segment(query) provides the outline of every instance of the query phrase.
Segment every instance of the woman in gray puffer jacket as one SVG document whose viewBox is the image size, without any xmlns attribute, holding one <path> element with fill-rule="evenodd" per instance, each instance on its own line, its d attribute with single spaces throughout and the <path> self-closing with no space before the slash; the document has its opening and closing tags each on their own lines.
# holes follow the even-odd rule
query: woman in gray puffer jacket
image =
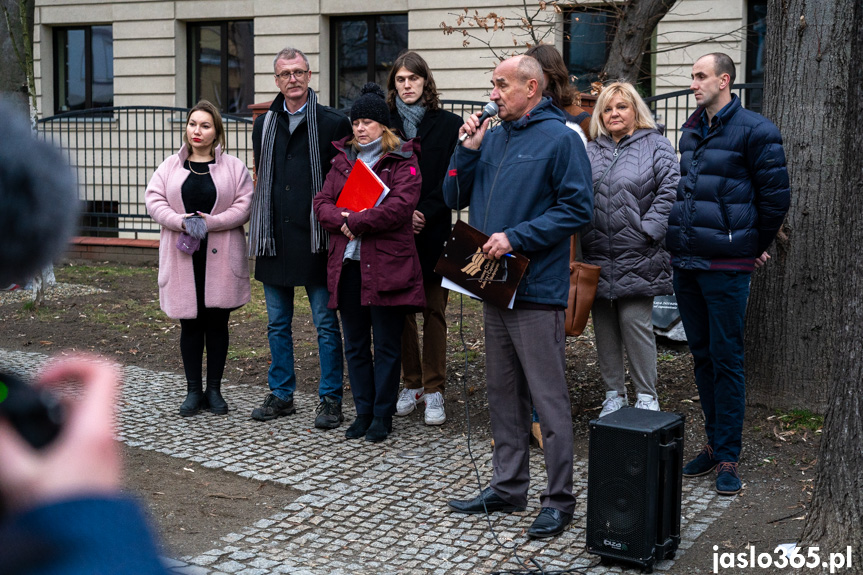
<svg viewBox="0 0 863 575">
<path fill-rule="evenodd" d="M 637 396 L 635 407 L 658 411 L 656 347 L 652 326 L 653 296 L 672 293 L 670 256 L 663 246 L 669 215 L 676 193 L 679 177 L 679 164 L 672 145 L 657 127 L 648 108 L 631 84 L 617 82 L 604 88 L 597 100 L 590 126 L 592 140 L 587 148 L 592 168 L 595 198 L 593 222 L 582 230 L 581 239 L 584 261 L 602 267 L 592 314 L 601 375 L 608 390 L 600 418 L 628 404 L 625 387 L 624 348 L 629 359 L 631 375 Z"/>
</svg>

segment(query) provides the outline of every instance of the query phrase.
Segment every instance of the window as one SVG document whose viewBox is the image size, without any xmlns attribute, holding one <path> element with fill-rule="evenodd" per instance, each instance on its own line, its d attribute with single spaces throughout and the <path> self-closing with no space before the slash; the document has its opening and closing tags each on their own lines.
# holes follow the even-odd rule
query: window
<svg viewBox="0 0 863 575">
<path fill-rule="evenodd" d="M 331 100 L 333 107 L 341 109 L 349 108 L 359 95 L 363 85 L 371 81 L 376 82 L 386 89 L 385 85 L 392 63 L 400 53 L 407 48 L 408 27 L 407 14 L 391 14 L 341 18 L 333 18 L 332 23 L 332 71 Z"/>
<path fill-rule="evenodd" d="M 566 33 L 564 43 L 564 59 L 570 74 L 576 77 L 575 86 L 582 92 L 589 92 L 591 83 L 597 81 L 607 59 L 616 23 L 616 19 L 612 13 L 606 10 L 598 9 L 578 8 L 567 12 L 565 23 Z"/>
<path fill-rule="evenodd" d="M 113 47 L 112 26 L 106 25 L 54 29 L 55 61 L 55 76 L 54 80 L 56 109 L 55 113 L 113 106 L 114 95 L 113 84 Z"/>
<path fill-rule="evenodd" d="M 766 33 L 766 19 L 767 9 L 766 0 L 750 0 L 748 7 L 745 82 L 750 83 L 764 83 L 764 56 Z M 760 113 L 762 107 L 763 89 L 751 89 L 746 91 L 746 107 Z"/>
<path fill-rule="evenodd" d="M 570 74 L 576 77 L 575 85 L 580 92 L 590 92 L 590 84 L 599 80 L 599 75 L 607 60 L 617 25 L 616 13 L 611 8 L 590 8 L 578 7 L 566 12 L 563 56 Z M 651 57 L 645 56 L 642 60 L 642 65 L 637 86 L 639 93 L 644 97 L 652 92 L 651 79 Z"/>
<path fill-rule="evenodd" d="M 253 21 L 233 21 L 190 23 L 188 27 L 189 49 L 189 67 L 188 106 L 193 106 L 201 99 L 209 100 L 224 113 L 239 114 L 251 114 L 248 106 L 254 103 L 254 44 Z"/>
</svg>

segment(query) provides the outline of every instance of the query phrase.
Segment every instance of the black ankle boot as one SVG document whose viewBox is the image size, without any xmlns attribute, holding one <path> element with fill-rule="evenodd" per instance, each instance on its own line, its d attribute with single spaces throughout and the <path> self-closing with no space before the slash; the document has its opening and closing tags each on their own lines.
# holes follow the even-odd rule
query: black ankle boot
<svg viewBox="0 0 863 575">
<path fill-rule="evenodd" d="M 202 408 L 206 407 L 206 401 L 202 389 L 202 382 L 199 380 L 195 381 L 187 381 L 187 395 L 179 409 L 179 415 L 186 417 L 196 415 Z"/>
<path fill-rule="evenodd" d="M 228 406 L 221 394 L 220 389 L 221 385 L 221 381 L 212 381 L 208 380 L 206 390 L 204 393 L 204 398 L 206 402 L 205 408 L 212 413 L 218 415 L 224 415 L 228 413 Z"/>
<path fill-rule="evenodd" d="M 392 416 L 388 417 L 374 417 L 371 424 L 368 429 L 365 436 L 366 441 L 373 442 L 379 442 L 384 441 L 392 430 Z"/>
<path fill-rule="evenodd" d="M 373 416 L 370 414 L 364 414 L 362 415 L 358 414 L 353 422 L 346 431 L 345 436 L 349 439 L 356 439 L 364 436 L 372 422 Z"/>
</svg>

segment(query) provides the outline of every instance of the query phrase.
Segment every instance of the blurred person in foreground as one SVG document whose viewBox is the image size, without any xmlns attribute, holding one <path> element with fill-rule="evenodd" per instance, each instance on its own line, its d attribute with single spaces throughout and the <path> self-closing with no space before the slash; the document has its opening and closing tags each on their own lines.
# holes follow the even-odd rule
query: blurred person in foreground
<svg viewBox="0 0 863 575">
<path fill-rule="evenodd" d="M 590 128 L 592 140 L 587 147 L 593 175 L 594 197 L 594 220 L 580 233 L 584 262 L 602 267 L 592 314 L 600 372 L 607 391 L 599 417 L 603 417 L 629 404 L 625 383 L 624 349 L 636 395 L 635 408 L 660 411 L 657 390 L 657 359 L 652 317 L 654 296 L 672 294 L 671 258 L 663 246 L 670 212 L 679 179 L 679 167 L 673 147 L 657 126 L 648 108 L 631 83 L 615 82 L 605 87 L 598 97 Z"/>
<path fill-rule="evenodd" d="M 5 513 L 0 518 L 0 571 L 5 575 L 158 575 L 167 573 L 159 560 L 155 541 L 139 506 L 120 492 L 121 456 L 114 437 L 113 416 L 119 380 L 117 370 L 102 362 L 86 357 L 71 357 L 56 361 L 37 378 L 37 387 L 57 387 L 70 380 L 80 383 L 78 400 L 64 402 L 66 417 L 58 437 L 39 451 L 28 445 L 6 419 L 0 417 L 0 493 Z M 76 225 L 78 199 L 74 177 L 59 151 L 35 138 L 27 121 L 4 102 L 0 105 L 0 202 L 0 284 L 17 275 L 34 272 L 62 252 Z"/>
<path fill-rule="evenodd" d="M 389 76 L 387 100 L 394 130 L 406 140 L 415 138 L 420 147 L 419 166 L 422 177 L 422 187 L 419 201 L 412 218 L 414 236 L 422 270 L 426 306 L 422 311 L 422 343 L 420 347 L 416 314 L 408 313 L 402 338 L 402 365 L 404 386 L 398 398 L 396 415 L 405 416 L 414 411 L 419 403 L 425 403 L 424 420 L 426 425 L 442 425 L 446 420 L 444 397 L 446 378 L 446 343 L 447 327 L 445 314 L 449 291 L 441 285 L 442 278 L 434 270 L 452 226 L 451 211 L 443 200 L 442 185 L 450 158 L 455 147 L 463 120 L 454 114 L 442 109 L 432 73 L 424 59 L 415 52 L 405 52 L 396 59 Z"/>
<path fill-rule="evenodd" d="M 253 187 L 246 165 L 238 158 L 225 153 L 225 134 L 221 115 L 212 103 L 202 100 L 189 111 L 184 129 L 182 148 L 159 166 L 148 185 L 145 200 L 148 212 L 161 227 L 159 253 L 159 294 L 161 310 L 181 322 L 180 349 L 187 381 L 187 395 L 179 409 L 180 416 L 193 416 L 203 409 L 218 415 L 228 414 L 228 406 L 220 392 L 229 346 L 229 313 L 250 301 L 250 284 L 244 225 L 248 221 Z M 206 391 L 203 387 L 202 362 L 205 346 L 207 353 Z M 181 242 L 193 242 L 199 240 L 191 246 Z"/>
</svg>

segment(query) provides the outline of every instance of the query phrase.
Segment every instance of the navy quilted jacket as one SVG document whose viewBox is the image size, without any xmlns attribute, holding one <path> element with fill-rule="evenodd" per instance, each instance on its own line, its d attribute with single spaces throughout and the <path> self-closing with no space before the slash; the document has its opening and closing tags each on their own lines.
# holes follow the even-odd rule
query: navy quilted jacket
<svg viewBox="0 0 863 575">
<path fill-rule="evenodd" d="M 666 244 L 673 257 L 673 266 L 685 269 L 718 269 L 748 271 L 754 268 L 754 259 L 767 249 L 782 224 L 790 203 L 789 181 L 780 132 L 773 123 L 761 115 L 742 108 L 738 96 L 732 95 L 732 102 L 717 114 L 706 136 L 702 137 L 700 127 L 702 108 L 698 108 L 683 126 L 679 149 L 681 153 L 681 175 L 676 201 L 671 210 Z"/>
<path fill-rule="evenodd" d="M 596 298 L 611 299 L 626 297 L 665 295 L 672 293 L 670 255 L 661 245 L 666 233 L 668 217 L 674 199 L 679 177 L 678 160 L 671 144 L 657 129 L 640 129 L 616 143 L 609 136 L 601 136 L 587 145 L 593 175 L 594 193 L 594 220 L 580 232 L 584 261 L 602 267 Z"/>
</svg>

